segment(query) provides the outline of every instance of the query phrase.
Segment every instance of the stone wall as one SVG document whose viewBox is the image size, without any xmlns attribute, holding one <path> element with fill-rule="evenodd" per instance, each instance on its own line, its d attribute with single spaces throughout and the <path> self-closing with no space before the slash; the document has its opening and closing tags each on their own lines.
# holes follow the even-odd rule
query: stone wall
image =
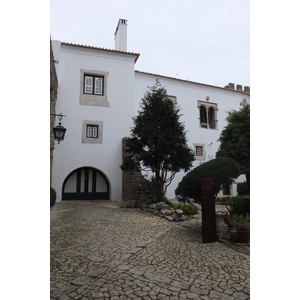
<svg viewBox="0 0 300 300">
<path fill-rule="evenodd" d="M 248 86 L 244 86 L 244 91 L 242 85 L 238 84 L 237 84 L 235 89 L 235 84 L 233 83 L 227 83 L 229 84 L 225 86 L 225 88 L 233 90 L 235 90 L 243 92 L 250 94 L 250 87 Z"/>
<path fill-rule="evenodd" d="M 50 40 L 50 184 L 52 184 L 52 176 L 53 160 L 54 140 L 53 128 L 55 127 L 55 116 L 52 116 L 51 114 L 55 114 L 56 108 L 57 93 L 58 85 L 56 72 L 53 54 L 51 40 Z"/>
<path fill-rule="evenodd" d="M 137 207 L 140 203 L 144 203 L 151 200 L 152 196 L 150 190 L 149 190 L 145 179 L 141 172 L 140 168 L 137 163 L 135 170 L 131 171 L 122 171 L 122 201 L 135 201 Z M 126 138 L 122 138 L 122 154 L 123 162 L 126 154 L 125 149 L 125 144 Z"/>
</svg>

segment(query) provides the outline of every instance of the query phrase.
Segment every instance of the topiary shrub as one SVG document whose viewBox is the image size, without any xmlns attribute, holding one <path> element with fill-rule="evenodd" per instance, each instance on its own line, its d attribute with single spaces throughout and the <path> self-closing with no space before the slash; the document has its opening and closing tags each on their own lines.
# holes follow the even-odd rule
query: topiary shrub
<svg viewBox="0 0 300 300">
<path fill-rule="evenodd" d="M 56 196 L 56 192 L 51 186 L 50 188 L 50 207 L 51 207 L 55 204 L 57 195 Z"/>
<path fill-rule="evenodd" d="M 235 160 L 227 157 L 219 157 L 204 163 L 197 167 L 192 170 L 184 176 L 175 191 L 175 194 L 184 198 L 193 198 L 197 202 L 201 202 L 201 192 L 200 177 L 212 177 L 214 181 L 214 189 L 215 195 L 219 192 L 222 184 L 231 183 L 233 178 L 237 178 L 240 174 L 240 170 L 238 165 Z"/>
<path fill-rule="evenodd" d="M 250 193 L 248 189 L 248 186 L 246 181 L 244 182 L 237 183 L 237 191 L 238 195 L 242 196 L 245 195 L 249 195 Z"/>
<path fill-rule="evenodd" d="M 231 215 L 243 215 L 250 214 L 250 196 L 235 196 L 230 199 L 230 209 Z"/>
</svg>

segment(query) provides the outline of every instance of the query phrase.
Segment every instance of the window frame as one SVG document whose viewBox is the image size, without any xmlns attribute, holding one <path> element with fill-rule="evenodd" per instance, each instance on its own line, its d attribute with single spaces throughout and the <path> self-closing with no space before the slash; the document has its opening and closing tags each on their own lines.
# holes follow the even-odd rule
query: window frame
<svg viewBox="0 0 300 300">
<path fill-rule="evenodd" d="M 196 145 L 195 148 L 195 155 L 198 156 L 203 156 L 203 146 Z M 198 152 L 197 150 L 198 150 L 201 149 L 199 152 L 202 152 L 200 154 L 196 152 Z"/>
<path fill-rule="evenodd" d="M 205 144 L 201 143 L 194 143 L 193 146 L 194 146 L 194 150 L 195 160 L 201 161 L 205 161 L 206 159 L 206 155 Z M 195 150 L 199 147 L 203 148 L 202 149 L 202 155 L 197 155 L 197 150 Z"/>
<path fill-rule="evenodd" d="M 98 138 L 99 125 L 91 124 L 87 124 L 86 127 L 86 138 Z M 91 129 L 91 134 L 89 137 L 89 129 Z M 94 135 L 94 131 L 96 128 L 96 135 Z"/>
<path fill-rule="evenodd" d="M 217 103 L 210 103 L 212 102 L 198 100 L 199 118 L 199 126 L 200 128 L 216 130 L 218 129 L 218 125 L 217 114 L 218 108 Z"/>
<path fill-rule="evenodd" d="M 110 107 L 110 103 L 108 101 L 108 80 L 109 72 L 98 70 L 94 70 L 80 69 L 80 83 L 79 100 L 79 104 L 81 105 L 94 106 L 106 107 Z M 92 88 L 91 86 L 92 91 L 91 93 L 89 92 L 85 92 L 85 78 L 87 77 L 92 77 L 93 79 Z M 96 92 L 95 94 L 95 78 L 102 78 L 102 95 Z"/>
<path fill-rule="evenodd" d="M 102 144 L 103 136 L 103 121 L 89 120 L 84 120 L 82 124 L 82 134 L 81 141 L 82 143 L 91 144 Z M 97 127 L 97 137 L 93 136 L 93 128 L 92 131 L 91 133 L 92 135 L 91 137 L 88 137 L 88 126 L 94 128 Z"/>
<path fill-rule="evenodd" d="M 104 76 L 87 74 L 84 74 L 84 78 L 83 91 L 84 94 L 92 95 L 103 96 L 104 94 Z M 101 79 L 101 92 L 99 93 L 96 92 L 97 84 L 96 86 L 96 81 L 97 79 Z M 88 85 L 86 81 L 87 81 L 87 78 L 91 78 L 91 84 Z M 91 92 L 88 92 L 87 89 L 87 85 L 91 90 Z"/>
</svg>

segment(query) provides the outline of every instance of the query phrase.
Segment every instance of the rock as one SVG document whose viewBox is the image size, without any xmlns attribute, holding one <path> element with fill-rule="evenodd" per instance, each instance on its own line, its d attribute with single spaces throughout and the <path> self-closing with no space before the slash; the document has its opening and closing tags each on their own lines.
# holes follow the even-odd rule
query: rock
<svg viewBox="0 0 300 300">
<path fill-rule="evenodd" d="M 149 207 L 146 203 L 138 203 L 137 207 L 138 205 L 138 209 L 139 208 L 143 210 L 144 210 Z"/>
<path fill-rule="evenodd" d="M 160 211 L 163 209 L 168 209 L 168 207 L 164 202 L 160 202 L 156 204 L 156 208 L 159 212 Z"/>
<path fill-rule="evenodd" d="M 179 209 L 176 209 L 175 214 L 177 218 L 178 216 L 178 218 L 183 216 L 183 210 Z"/>
<path fill-rule="evenodd" d="M 174 210 L 168 209 L 163 209 L 160 211 L 163 215 L 167 216 L 172 215 L 174 212 Z"/>
<path fill-rule="evenodd" d="M 152 204 L 148 206 L 150 207 L 148 208 L 155 210 L 157 209 L 157 205 L 156 204 Z"/>
<path fill-rule="evenodd" d="M 179 209 L 176 209 L 175 214 L 174 212 L 173 218 L 175 222 L 182 221 L 186 220 L 185 219 L 184 215 L 183 214 L 183 210 Z"/>
</svg>

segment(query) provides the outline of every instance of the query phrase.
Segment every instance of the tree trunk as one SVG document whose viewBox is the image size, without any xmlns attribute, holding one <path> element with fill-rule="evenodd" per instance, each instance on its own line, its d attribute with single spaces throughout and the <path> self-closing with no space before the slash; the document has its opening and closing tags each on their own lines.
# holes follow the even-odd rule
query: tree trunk
<svg viewBox="0 0 300 300">
<path fill-rule="evenodd" d="M 161 192 L 160 177 L 159 171 L 156 171 L 155 177 L 156 189 L 156 194 L 157 202 L 161 202 L 162 201 Z"/>
</svg>

